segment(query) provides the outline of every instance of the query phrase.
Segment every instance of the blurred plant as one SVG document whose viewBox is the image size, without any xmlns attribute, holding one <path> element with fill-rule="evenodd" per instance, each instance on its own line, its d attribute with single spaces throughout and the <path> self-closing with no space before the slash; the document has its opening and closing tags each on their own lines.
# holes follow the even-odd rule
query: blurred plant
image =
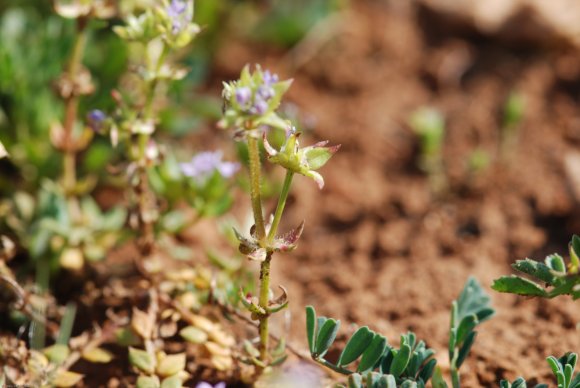
<svg viewBox="0 0 580 388">
<path fill-rule="evenodd" d="M 580 276 L 578 275 L 580 264 L 580 237 L 574 235 L 569 244 L 569 249 L 570 261 L 567 266 L 561 255 L 553 254 L 546 257 L 544 263 L 538 262 L 530 259 L 518 260 L 512 266 L 515 270 L 524 274 L 528 275 L 531 279 L 513 275 L 500 277 L 494 281 L 492 288 L 496 291 L 528 296 L 537 296 L 545 298 L 551 298 L 567 294 L 571 295 L 574 300 L 580 299 Z"/>
<path fill-rule="evenodd" d="M 248 347 L 249 359 L 260 371 L 270 365 L 282 362 L 285 358 L 280 349 L 274 349 L 273 354 L 269 352 L 269 335 L 268 324 L 270 315 L 288 307 L 287 291 L 281 285 L 282 295 L 272 299 L 270 287 L 270 265 L 274 253 L 292 251 L 295 247 L 303 229 L 303 223 L 295 229 L 281 236 L 277 236 L 278 230 L 294 174 L 298 173 L 315 179 L 321 189 L 323 185 L 323 178 L 315 171 L 323 166 L 339 148 L 326 146 L 325 142 L 301 149 L 298 142 L 298 134 L 292 128 L 290 123 L 280 118 L 276 112 L 283 96 L 291 84 L 291 80 L 280 81 L 278 76 L 258 67 L 252 73 L 247 65 L 242 71 L 239 80 L 224 84 L 225 113 L 218 126 L 232 130 L 236 139 L 247 142 L 249 157 L 250 193 L 254 224 L 251 228 L 249 237 L 235 231 L 240 244 L 239 250 L 250 259 L 260 262 L 260 288 L 259 297 L 245 295 L 240 289 L 240 296 L 244 307 L 250 311 L 253 319 L 259 321 L 259 333 L 260 341 L 259 350 Z M 268 153 L 268 160 L 286 169 L 286 175 L 275 212 L 270 222 L 265 224 L 262 206 L 261 177 L 261 166 L 259 142 L 260 138 L 264 138 L 264 145 Z M 286 140 L 280 151 L 275 150 L 267 143 L 265 130 L 269 128 L 286 130 Z"/>
<path fill-rule="evenodd" d="M 505 102 L 503 109 L 503 116 L 501 132 L 500 151 L 500 157 L 504 160 L 510 157 L 513 153 L 514 148 L 518 140 L 518 130 L 521 122 L 524 117 L 526 108 L 526 102 L 523 95 L 515 91 L 512 91 Z"/>
<path fill-rule="evenodd" d="M 113 29 L 121 38 L 129 42 L 135 42 L 144 53 L 145 61 L 136 65 L 134 89 L 124 95 L 114 90 L 113 96 L 117 104 L 117 109 L 111 119 L 94 111 L 93 123 L 97 130 L 108 131 L 112 143 L 115 147 L 122 140 L 126 145 L 126 153 L 130 163 L 125 170 L 132 189 L 134 206 L 130 218 L 130 224 L 139 232 L 138 247 L 142 257 L 147 257 L 152 251 L 155 239 L 155 226 L 160 217 L 157 200 L 151 189 L 149 171 L 159 164 L 163 156 L 162 150 L 153 138 L 159 120 L 158 111 L 155 106 L 155 99 L 158 94 L 160 85 L 172 80 L 180 80 L 187 74 L 185 70 L 172 64 L 168 55 L 188 45 L 199 32 L 199 26 L 192 21 L 194 8 L 193 1 L 177 0 L 158 0 L 153 7 L 147 8 L 138 15 L 129 14 L 126 18 L 124 26 L 117 26 Z"/>
<path fill-rule="evenodd" d="M 574 370 L 577 362 L 577 354 L 570 352 L 559 358 L 552 356 L 547 357 L 547 361 L 551 368 L 553 373 L 557 380 L 557 388 L 576 388 L 580 387 L 580 374 L 573 375 Z M 503 379 L 500 383 L 500 388 L 527 388 L 527 384 L 524 378 L 519 377 L 511 383 Z M 548 384 L 536 384 L 534 388 L 548 388 Z"/>
<path fill-rule="evenodd" d="M 470 153 L 468 160 L 468 168 L 471 175 L 477 175 L 481 173 L 487 169 L 491 163 L 491 159 L 489 153 L 485 149 L 481 148 L 477 148 Z"/>
<path fill-rule="evenodd" d="M 386 387 L 390 388 L 403 387 L 425 387 L 432 375 L 437 361 L 431 357 L 435 354 L 434 350 L 427 348 L 423 341 L 416 342 L 416 335 L 411 332 L 401 336 L 399 349 L 390 346 L 385 337 L 371 330 L 366 326 L 361 327 L 351 336 L 340 355 L 335 365 L 324 358 L 335 339 L 341 322 L 331 318 L 317 317 L 313 307 L 309 305 L 306 309 L 306 321 L 307 335 L 310 352 L 314 361 L 339 373 L 348 375 L 348 387 Z M 360 358 L 358 366 L 354 371 L 345 367 Z"/>
<path fill-rule="evenodd" d="M 409 119 L 409 124 L 418 136 L 420 145 L 420 158 L 418 162 L 418 167 L 428 175 L 432 192 L 437 195 L 443 194 L 447 189 L 448 184 L 443 159 L 443 146 L 445 134 L 445 125 L 443 116 L 439 111 L 433 108 L 421 108 L 414 112 Z"/>
<path fill-rule="evenodd" d="M 50 142 L 62 155 L 63 164 L 61 181 L 57 185 L 47 179 L 43 182 L 37 192 L 32 195 L 16 190 L 11 199 L 2 204 L 0 212 L 4 215 L 2 225 L 9 228 L 10 232 L 19 237 L 19 243 L 37 263 L 37 272 L 46 271 L 40 267 L 46 267 L 45 261 L 56 258 L 62 267 L 77 270 L 83 267 L 86 259 L 93 260 L 103 259 L 108 249 L 117 241 L 118 232 L 123 223 L 124 211 L 116 207 L 108 213 L 103 213 L 94 200 L 86 195 L 96 183 L 96 177 L 89 176 L 82 180 L 77 180 L 77 154 L 88 146 L 92 138 L 92 131 L 81 124 L 78 118 L 78 108 L 81 97 L 91 94 L 94 89 L 90 73 L 82 64 L 82 60 L 88 36 L 89 22 L 93 17 L 105 18 L 113 16 L 114 10 L 111 4 L 106 5 L 101 2 L 67 2 L 57 1 L 54 5 L 56 12 L 63 17 L 76 19 L 76 40 L 69 60 L 63 73 L 55 83 L 55 90 L 64 103 L 64 119 L 62 124 L 54 118 L 50 130 Z"/>
</svg>

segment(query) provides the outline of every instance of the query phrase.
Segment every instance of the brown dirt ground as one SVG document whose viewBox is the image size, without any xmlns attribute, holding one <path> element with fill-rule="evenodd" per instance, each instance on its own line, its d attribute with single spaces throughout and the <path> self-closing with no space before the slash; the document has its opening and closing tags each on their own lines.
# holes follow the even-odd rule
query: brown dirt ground
<svg viewBox="0 0 580 388">
<path fill-rule="evenodd" d="M 307 221 L 300 247 L 293 253 L 274 260 L 273 284 L 283 284 L 289 289 L 293 321 L 291 341 L 304 346 L 304 305 L 313 304 L 319 313 L 359 324 L 368 324 L 397 344 L 399 333 L 413 330 L 438 352 L 440 363 L 445 369 L 450 304 L 471 274 L 488 288 L 494 278 L 511 273 L 510 262 L 528 256 L 542 259 L 546 253 L 563 252 L 571 233 L 578 232 L 577 205 L 565 173 L 564 158 L 579 145 L 580 131 L 578 107 L 580 58 L 572 51 L 553 51 L 527 46 L 510 45 L 468 29 L 451 29 L 427 10 L 390 6 L 386 2 L 360 1 L 346 14 L 338 34 L 319 48 L 313 58 L 296 71 L 288 71 L 288 56 L 232 41 L 218 56 L 217 71 L 233 79 L 243 64 L 257 62 L 295 79 L 289 98 L 318 120 L 312 137 L 342 144 L 342 149 L 322 171 L 327 183 L 322 193 L 306 178 L 297 178 L 283 228 Z M 578 350 L 577 324 L 580 313 L 567 298 L 549 301 L 521 298 L 490 291 L 498 315 L 480 328 L 476 345 L 462 372 L 465 387 L 496 386 L 499 379 L 525 376 L 528 380 L 553 383 L 545 357 Z M 445 114 L 447 126 L 444 157 L 451 188 L 446 198 L 432 199 L 426 177 L 415 167 L 418 145 L 405 121 L 413 110 L 424 105 L 435 106 Z M 502 107 L 512 89 L 521 92 L 528 102 L 525 116 L 519 128 L 519 140 L 507 162 L 497 160 Z M 495 159 L 487 170 L 477 174 L 469 173 L 467 158 L 479 146 Z"/>
</svg>

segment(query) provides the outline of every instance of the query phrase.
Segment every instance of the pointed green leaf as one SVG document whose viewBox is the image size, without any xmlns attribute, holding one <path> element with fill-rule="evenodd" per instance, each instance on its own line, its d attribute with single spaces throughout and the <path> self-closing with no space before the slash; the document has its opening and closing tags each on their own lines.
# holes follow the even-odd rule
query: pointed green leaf
<svg viewBox="0 0 580 388">
<path fill-rule="evenodd" d="M 307 336 L 310 352 L 312 354 L 314 354 L 315 337 L 316 325 L 316 315 L 315 310 L 313 306 L 306 306 L 306 326 Z"/>
<path fill-rule="evenodd" d="M 387 341 L 385 337 L 379 334 L 375 334 L 373 337 L 371 342 L 363 353 L 357 371 L 361 373 L 366 372 L 372 368 L 380 358 L 382 356 L 387 345 Z"/>
<path fill-rule="evenodd" d="M 511 293 L 528 296 L 533 296 L 548 297 L 548 293 L 541 287 L 537 284 L 527 279 L 526 279 L 513 275 L 510 276 L 504 276 L 500 278 L 495 280 L 491 288 L 499 292 Z"/>
<path fill-rule="evenodd" d="M 68 346 L 63 344 L 55 344 L 48 347 L 43 350 L 44 355 L 46 356 L 51 363 L 59 365 L 64 362 L 69 355 L 70 354 L 70 350 Z"/>
<path fill-rule="evenodd" d="M 371 343 L 374 337 L 374 332 L 370 330 L 367 326 L 365 326 L 358 329 L 348 341 L 339 358 L 337 365 L 342 366 L 347 365 L 355 360 L 362 355 L 365 350 Z"/>
<path fill-rule="evenodd" d="M 315 352 L 314 353 L 318 356 L 323 356 L 328 350 L 334 341 L 336 337 L 338 330 L 340 326 L 340 321 L 333 319 L 327 319 L 319 330 L 316 340 Z"/>
<path fill-rule="evenodd" d="M 557 359 L 554 356 L 550 356 L 546 359 L 549 365 L 552 370 L 554 375 L 555 375 L 559 372 L 563 372 L 561 365 Z"/>
<path fill-rule="evenodd" d="M 394 375 L 395 377 L 399 377 L 405 370 L 410 359 L 411 349 L 408 345 L 404 344 L 406 345 L 401 346 L 399 352 L 395 356 L 393 362 L 391 366 L 390 373 Z"/>
<path fill-rule="evenodd" d="M 459 368 L 463 363 L 467 357 L 472 346 L 475 341 L 477 334 L 477 332 L 473 331 L 468 334 L 459 351 L 458 356 L 456 363 L 456 367 Z"/>
<path fill-rule="evenodd" d="M 570 364 L 567 364 L 564 369 L 565 386 L 568 386 L 572 380 L 573 368 Z"/>
</svg>

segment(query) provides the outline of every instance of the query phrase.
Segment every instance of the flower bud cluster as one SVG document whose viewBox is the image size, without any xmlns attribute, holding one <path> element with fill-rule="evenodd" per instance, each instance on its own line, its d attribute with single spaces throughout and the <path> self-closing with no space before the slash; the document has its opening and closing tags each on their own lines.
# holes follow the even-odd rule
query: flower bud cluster
<svg viewBox="0 0 580 388">
<path fill-rule="evenodd" d="M 237 135 L 248 134 L 254 136 L 258 135 L 256 129 L 265 126 L 283 129 L 288 127 L 287 121 L 279 117 L 275 111 L 280 105 L 282 97 L 291 85 L 292 80 L 280 81 L 278 75 L 262 70 L 258 65 L 252 74 L 248 65 L 242 71 L 240 79 L 229 83 L 224 83 L 223 95 L 225 104 L 225 112 L 218 125 L 223 128 L 233 128 Z"/>
<path fill-rule="evenodd" d="M 162 0 L 155 8 L 147 10 L 138 16 L 133 15 L 129 15 L 126 20 L 126 26 L 118 26 L 113 29 L 121 38 L 131 41 L 139 41 L 143 43 L 148 43 L 160 37 L 169 47 L 176 49 L 184 47 L 190 43 L 200 31 L 200 27 L 193 22 L 194 6 L 192 0 Z"/>
</svg>

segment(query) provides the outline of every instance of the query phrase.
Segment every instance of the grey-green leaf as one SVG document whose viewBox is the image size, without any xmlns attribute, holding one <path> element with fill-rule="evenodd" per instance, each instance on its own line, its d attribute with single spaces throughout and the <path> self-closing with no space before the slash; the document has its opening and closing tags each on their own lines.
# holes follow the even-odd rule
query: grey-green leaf
<svg viewBox="0 0 580 388">
<path fill-rule="evenodd" d="M 376 363 L 380 358 L 382 356 L 387 345 L 387 341 L 385 337 L 379 334 L 375 334 L 370 344 L 366 349 L 363 354 L 359 365 L 357 369 L 358 372 L 365 372 L 369 370 L 374 367 Z"/>
<path fill-rule="evenodd" d="M 360 374 L 356 373 L 352 374 L 348 377 L 348 388 L 361 388 L 363 387 L 362 382 L 362 377 Z"/>
<path fill-rule="evenodd" d="M 316 315 L 315 310 L 313 306 L 306 306 L 306 322 L 307 336 L 310 352 L 311 354 L 315 354 L 314 353 L 316 322 Z"/>
<path fill-rule="evenodd" d="M 410 359 L 411 349 L 409 345 L 404 344 L 395 356 L 392 364 L 390 369 L 390 373 L 396 377 L 399 377 L 404 371 Z"/>
<path fill-rule="evenodd" d="M 375 334 L 374 332 L 370 330 L 367 326 L 365 326 L 358 329 L 348 341 L 339 358 L 337 365 L 342 366 L 347 365 L 355 360 L 362 355 L 365 350 L 371 343 Z"/>
<path fill-rule="evenodd" d="M 316 340 L 315 350 L 314 355 L 321 356 L 325 354 L 334 341 L 336 337 L 338 330 L 340 326 L 340 321 L 333 319 L 327 319 L 319 330 Z"/>
<path fill-rule="evenodd" d="M 477 337 L 477 332 L 473 331 L 469 333 L 465 339 L 461 348 L 459 351 L 458 356 L 456 363 L 456 367 L 459 368 L 463 363 L 467 357 L 472 346 L 475 341 L 476 335 Z"/>
<path fill-rule="evenodd" d="M 534 282 L 514 275 L 510 276 L 504 276 L 500 278 L 495 280 L 491 288 L 499 292 L 511 293 L 520 295 L 533 296 L 548 297 L 548 293 L 540 286 Z"/>
</svg>

